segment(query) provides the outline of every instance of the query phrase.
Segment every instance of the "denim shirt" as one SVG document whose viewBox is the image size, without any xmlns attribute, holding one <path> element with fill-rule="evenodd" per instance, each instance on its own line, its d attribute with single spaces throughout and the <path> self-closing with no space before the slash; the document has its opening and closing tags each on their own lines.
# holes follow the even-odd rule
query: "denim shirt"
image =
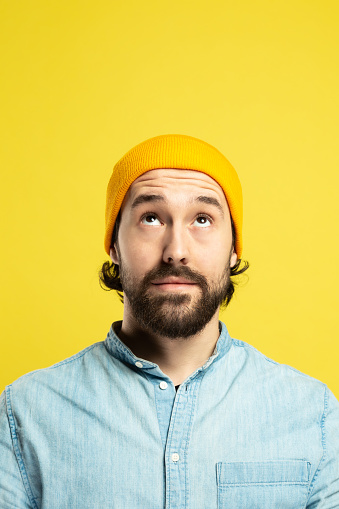
<svg viewBox="0 0 339 509">
<path fill-rule="evenodd" d="M 256 509 L 339 508 L 339 403 L 324 384 L 290 367 L 274 362 L 243 341 L 231 339 L 223 322 L 219 322 L 221 332 L 212 356 L 183 382 L 176 391 L 171 379 L 162 372 L 157 364 L 137 357 L 120 340 L 113 329 L 122 323 L 117 321 L 111 328 L 106 339 L 51 367 L 29 373 L 8 386 L 0 399 L 0 509 L 42 508 L 47 509 L 185 509 Z"/>
</svg>

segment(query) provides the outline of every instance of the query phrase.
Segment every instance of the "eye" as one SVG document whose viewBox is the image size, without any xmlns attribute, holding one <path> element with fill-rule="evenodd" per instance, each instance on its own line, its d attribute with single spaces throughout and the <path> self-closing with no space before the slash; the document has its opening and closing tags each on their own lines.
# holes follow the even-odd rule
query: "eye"
<svg viewBox="0 0 339 509">
<path fill-rule="evenodd" d="M 208 215 L 204 214 L 202 214 L 197 217 L 195 221 L 196 223 L 198 220 L 198 225 L 203 228 L 207 227 L 211 225 L 213 221 Z"/>
<path fill-rule="evenodd" d="M 146 213 L 142 216 L 141 221 L 141 223 L 145 225 L 157 225 L 157 226 L 161 224 L 160 221 L 154 213 Z M 158 221 L 158 223 L 155 222 Z"/>
</svg>

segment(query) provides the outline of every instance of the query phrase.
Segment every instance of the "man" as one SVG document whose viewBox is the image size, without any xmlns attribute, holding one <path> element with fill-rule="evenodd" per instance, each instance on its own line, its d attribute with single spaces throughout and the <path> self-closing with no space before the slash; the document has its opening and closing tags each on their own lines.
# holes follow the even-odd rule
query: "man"
<svg viewBox="0 0 339 509">
<path fill-rule="evenodd" d="M 113 324 L 106 339 L 51 367 L 25 375 L 8 387 L 1 397 L 0 424 L 0 505 L 2 509 L 17 508 L 214 509 L 339 508 L 339 403 L 324 384 L 287 366 L 272 361 L 244 342 L 230 338 L 224 323 L 218 320 L 219 308 L 230 301 L 234 290 L 231 276 L 245 270 L 248 264 L 241 268 L 242 240 L 242 201 L 240 184 L 234 169 L 221 153 L 202 141 L 187 136 L 167 135 L 148 140 L 129 151 L 115 166 L 107 191 L 105 249 L 112 261 L 102 267 L 101 281 L 108 287 L 124 293 L 124 320 Z"/>
</svg>

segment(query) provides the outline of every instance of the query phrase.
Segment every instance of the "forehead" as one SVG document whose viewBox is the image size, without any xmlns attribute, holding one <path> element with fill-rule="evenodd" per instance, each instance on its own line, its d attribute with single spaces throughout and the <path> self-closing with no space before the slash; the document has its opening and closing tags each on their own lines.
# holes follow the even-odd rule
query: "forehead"
<svg viewBox="0 0 339 509">
<path fill-rule="evenodd" d="M 135 180 L 130 187 L 125 197 L 125 201 L 132 199 L 142 191 L 149 190 L 159 190 L 179 193 L 183 195 L 187 194 L 188 198 L 192 197 L 192 193 L 204 191 L 208 191 L 210 195 L 215 195 L 221 200 L 222 204 L 227 205 L 226 199 L 222 188 L 215 180 L 205 173 L 193 170 L 171 169 L 155 169 L 147 172 L 142 175 Z"/>
</svg>

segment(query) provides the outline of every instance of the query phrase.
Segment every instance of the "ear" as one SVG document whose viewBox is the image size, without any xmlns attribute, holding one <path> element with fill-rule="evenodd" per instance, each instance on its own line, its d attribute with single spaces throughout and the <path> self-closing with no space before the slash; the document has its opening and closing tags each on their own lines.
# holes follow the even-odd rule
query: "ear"
<svg viewBox="0 0 339 509">
<path fill-rule="evenodd" d="M 110 251 L 110 257 L 113 263 L 119 265 L 119 261 L 118 254 L 114 243 L 114 246 L 111 246 Z"/>
<path fill-rule="evenodd" d="M 233 267 L 236 263 L 238 259 L 237 255 L 233 247 L 232 252 L 230 260 L 230 267 Z"/>
</svg>

